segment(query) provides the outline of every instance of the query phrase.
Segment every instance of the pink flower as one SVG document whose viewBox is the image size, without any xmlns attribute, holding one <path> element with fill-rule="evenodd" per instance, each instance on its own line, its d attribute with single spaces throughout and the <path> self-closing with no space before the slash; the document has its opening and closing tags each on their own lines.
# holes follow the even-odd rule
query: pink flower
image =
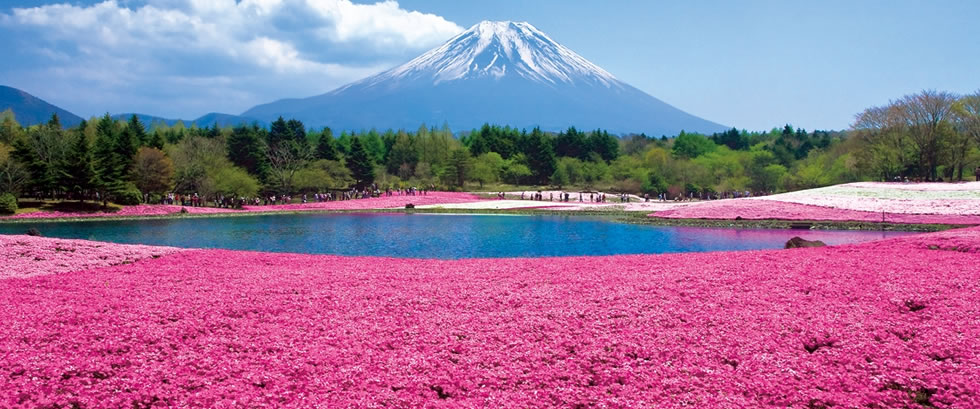
<svg viewBox="0 0 980 409">
<path fill-rule="evenodd" d="M 85 260 L 122 257 L 125 246 L 77 250 L 77 272 L 0 280 L 0 407 L 171 407 L 194 408 L 281 407 L 525 407 L 716 408 L 909 407 L 980 408 L 980 228 L 972 228 L 843 246 L 787 250 L 568 258 L 433 260 L 262 253 L 218 250 L 186 250 L 110 266 L 88 266 Z M 58 255 L 59 240 L 0 235 L 0 254 L 9 266 L 33 255 Z M 37 270 L 57 267 L 41 262 Z M 86 242 L 70 241 L 76 250 Z"/>
</svg>

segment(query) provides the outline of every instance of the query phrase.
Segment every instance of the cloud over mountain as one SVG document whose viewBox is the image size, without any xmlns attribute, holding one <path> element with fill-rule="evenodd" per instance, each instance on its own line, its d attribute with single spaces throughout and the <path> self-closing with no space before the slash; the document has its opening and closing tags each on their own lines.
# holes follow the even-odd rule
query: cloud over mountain
<svg viewBox="0 0 980 409">
<path fill-rule="evenodd" d="M 158 1 L 131 5 L 111 0 L 92 5 L 53 4 L 30 8 L 16 8 L 0 16 L 0 30 L 7 33 L 18 64 L 0 64 L 0 71 L 11 85 L 26 84 L 37 94 L 49 98 L 55 97 L 64 107 L 86 115 L 107 111 L 118 112 L 131 110 L 134 106 L 163 115 L 192 117 L 208 111 L 237 111 L 270 98 L 323 92 L 393 65 L 437 44 L 464 30 L 441 16 L 402 9 L 395 0 L 363 5 L 346 0 L 199 0 Z"/>
</svg>

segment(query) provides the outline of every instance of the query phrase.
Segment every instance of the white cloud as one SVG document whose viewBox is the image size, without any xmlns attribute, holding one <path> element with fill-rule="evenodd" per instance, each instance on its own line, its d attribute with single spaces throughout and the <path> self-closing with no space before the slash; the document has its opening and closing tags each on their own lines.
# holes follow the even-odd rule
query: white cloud
<svg viewBox="0 0 980 409">
<path fill-rule="evenodd" d="M 88 6 L 54 4 L 30 8 L 14 8 L 10 14 L 0 14 L 0 27 L 13 33 L 10 45 L 38 56 L 37 61 L 26 61 L 2 75 L 13 78 L 36 78 L 39 72 L 58 77 L 39 82 L 38 87 L 53 87 L 52 81 L 72 81 L 71 75 L 81 75 L 80 81 L 91 84 L 89 93 L 118 93 L 116 97 L 102 99 L 124 101 L 123 92 L 138 93 L 145 87 L 159 87 L 153 92 L 166 94 L 167 82 L 179 77 L 183 81 L 173 87 L 193 94 L 193 78 L 226 78 L 230 80 L 219 83 L 205 82 L 222 88 L 241 99 L 225 101 L 215 108 L 239 112 L 255 104 L 283 97 L 297 97 L 322 92 L 401 62 L 456 35 L 463 28 L 439 16 L 402 9 L 396 1 L 385 1 L 373 4 L 355 4 L 348 0 L 170 0 L 130 7 L 112 0 Z M 102 112 L 115 107 L 92 106 L 81 108 L 81 114 Z M 71 84 L 70 89 L 79 89 L 80 84 Z"/>
</svg>

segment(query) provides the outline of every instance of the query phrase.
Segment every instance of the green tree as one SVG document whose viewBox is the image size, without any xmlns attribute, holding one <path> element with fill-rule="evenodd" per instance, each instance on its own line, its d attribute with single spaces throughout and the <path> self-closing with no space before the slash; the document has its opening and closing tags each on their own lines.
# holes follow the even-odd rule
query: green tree
<svg viewBox="0 0 980 409">
<path fill-rule="evenodd" d="M 469 153 L 465 148 L 461 148 L 452 153 L 448 166 L 449 169 L 447 173 L 449 184 L 462 188 L 464 185 L 471 167 L 471 157 Z"/>
<path fill-rule="evenodd" d="M 269 148 L 273 148 L 278 147 L 281 142 L 291 139 L 291 132 L 287 123 L 280 115 L 270 126 L 269 132 L 266 134 L 267 139 L 266 141 Z"/>
<path fill-rule="evenodd" d="M 322 131 L 317 142 L 316 157 L 318 159 L 335 161 L 339 159 L 339 153 L 337 149 L 332 131 L 329 127 L 325 127 Z"/>
<path fill-rule="evenodd" d="M 375 178 L 374 168 L 374 164 L 366 149 L 361 142 L 360 138 L 354 138 L 351 142 L 351 151 L 347 163 L 347 167 L 349 168 L 354 179 L 356 188 L 360 190 L 365 188 L 373 183 Z"/>
<path fill-rule="evenodd" d="M 67 162 L 64 167 L 63 174 L 67 181 L 65 188 L 71 193 L 76 193 L 79 200 L 83 200 L 86 193 L 96 187 L 98 180 L 93 158 L 87 136 L 82 132 L 78 132 L 75 136 L 71 155 L 67 158 Z"/>
<path fill-rule="evenodd" d="M 672 153 L 677 157 L 692 159 L 712 151 L 717 147 L 711 140 L 701 135 L 692 133 L 681 132 L 675 139 L 673 144 Z"/>
<path fill-rule="evenodd" d="M 132 173 L 132 178 L 135 185 L 142 193 L 151 194 L 162 194 L 169 191 L 173 187 L 174 168 L 173 161 L 162 151 L 155 148 L 141 147 L 135 157 L 135 162 Z"/>
<path fill-rule="evenodd" d="M 264 179 L 267 176 L 268 166 L 266 159 L 266 148 L 262 141 L 262 129 L 255 125 L 250 126 L 239 125 L 234 128 L 226 141 L 229 160 L 236 166 L 243 168 L 251 174 Z"/>
<path fill-rule="evenodd" d="M 496 152 L 488 152 L 476 157 L 473 162 L 470 174 L 471 179 L 478 181 L 482 189 L 484 183 L 492 183 L 498 180 L 505 164 L 505 160 Z"/>
<path fill-rule="evenodd" d="M 149 140 L 145 127 L 135 114 L 130 117 L 126 127 L 126 130 L 130 135 L 133 144 L 137 147 L 148 144 Z"/>
<path fill-rule="evenodd" d="M 661 193 L 667 193 L 668 189 L 666 182 L 663 177 L 659 173 L 651 171 L 648 175 L 643 185 L 643 189 L 645 193 L 649 193 L 654 195 L 658 195 Z"/>
<path fill-rule="evenodd" d="M 554 148 L 551 141 L 540 128 L 535 127 L 532 131 L 523 138 L 523 152 L 525 159 L 524 164 L 528 167 L 531 172 L 530 176 L 534 183 L 540 185 L 546 184 L 555 171 L 557 162 Z"/>
<path fill-rule="evenodd" d="M 215 186 L 215 193 L 227 197 L 235 198 L 242 197 L 253 197 L 258 193 L 259 187 L 258 181 L 246 171 L 241 168 L 233 166 L 223 166 L 211 171 L 213 172 L 209 177 L 214 180 Z"/>
</svg>

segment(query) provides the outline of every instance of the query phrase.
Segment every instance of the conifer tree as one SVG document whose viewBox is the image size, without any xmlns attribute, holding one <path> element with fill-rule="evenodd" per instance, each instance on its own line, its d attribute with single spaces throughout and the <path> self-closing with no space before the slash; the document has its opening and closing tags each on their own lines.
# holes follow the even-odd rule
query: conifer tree
<svg viewBox="0 0 980 409">
<path fill-rule="evenodd" d="M 348 159 L 347 164 L 356 182 L 356 188 L 362 189 L 373 183 L 375 178 L 374 169 L 374 165 L 368 153 L 359 138 L 353 138 L 351 145 L 351 153 Z"/>
<path fill-rule="evenodd" d="M 321 133 L 318 142 L 316 152 L 317 159 L 336 160 L 340 159 L 335 143 L 332 131 L 329 127 L 325 127 Z"/>
</svg>

